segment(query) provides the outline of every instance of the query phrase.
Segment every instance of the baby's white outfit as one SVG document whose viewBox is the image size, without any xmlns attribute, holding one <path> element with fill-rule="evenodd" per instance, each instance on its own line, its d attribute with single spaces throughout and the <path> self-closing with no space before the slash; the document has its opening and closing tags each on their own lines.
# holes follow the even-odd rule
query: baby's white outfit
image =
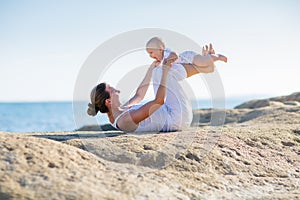
<svg viewBox="0 0 300 200">
<path fill-rule="evenodd" d="M 182 52 L 182 53 L 178 55 L 178 60 L 175 62 L 179 63 L 186 64 L 191 64 L 193 63 L 193 59 L 196 54 L 197 56 L 197 53 L 193 51 L 186 51 Z M 169 56 L 172 51 L 170 49 L 166 48 L 165 47 L 164 52 L 163 60 L 167 58 Z"/>
</svg>

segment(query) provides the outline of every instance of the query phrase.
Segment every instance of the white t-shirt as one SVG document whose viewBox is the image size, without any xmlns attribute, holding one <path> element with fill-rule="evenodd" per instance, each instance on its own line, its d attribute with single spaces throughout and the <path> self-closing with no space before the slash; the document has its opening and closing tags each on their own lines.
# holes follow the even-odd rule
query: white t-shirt
<svg viewBox="0 0 300 200">
<path fill-rule="evenodd" d="M 163 53 L 163 58 L 161 62 L 162 64 L 164 60 L 169 57 L 170 53 L 172 52 L 171 49 L 165 48 L 163 52 L 164 54 Z"/>
</svg>

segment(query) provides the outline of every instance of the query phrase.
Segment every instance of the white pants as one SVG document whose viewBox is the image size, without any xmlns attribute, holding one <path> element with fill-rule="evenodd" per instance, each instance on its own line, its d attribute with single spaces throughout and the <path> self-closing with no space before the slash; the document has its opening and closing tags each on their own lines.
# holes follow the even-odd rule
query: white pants
<svg viewBox="0 0 300 200">
<path fill-rule="evenodd" d="M 190 51 L 185 51 L 180 54 L 179 55 L 178 60 L 176 62 L 180 63 L 184 63 L 193 64 L 193 60 L 194 58 L 197 54 L 196 52 Z"/>
<path fill-rule="evenodd" d="M 193 117 L 192 113 L 192 109 L 188 98 L 185 92 L 181 86 L 180 81 L 187 77 L 186 71 L 182 65 L 178 63 L 174 63 L 168 73 L 166 99 L 165 103 L 160 108 L 147 118 L 141 122 L 140 122 L 138 127 L 135 132 L 161 131 L 165 132 L 170 131 L 175 131 L 184 129 L 190 126 Z M 161 80 L 162 74 L 162 66 L 159 66 L 154 69 L 153 74 L 153 85 L 155 94 L 156 94 Z M 137 106 L 135 109 L 141 106 Z"/>
</svg>

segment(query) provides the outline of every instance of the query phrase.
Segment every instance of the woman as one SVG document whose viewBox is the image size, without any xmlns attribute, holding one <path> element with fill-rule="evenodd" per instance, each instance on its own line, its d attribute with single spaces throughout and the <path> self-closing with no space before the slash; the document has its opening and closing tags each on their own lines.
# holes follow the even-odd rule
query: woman
<svg viewBox="0 0 300 200">
<path fill-rule="evenodd" d="M 205 63 L 200 67 L 189 64 L 181 64 L 174 62 L 176 60 L 166 60 L 161 67 L 158 61 L 154 61 L 149 68 L 143 80 L 140 84 L 134 96 L 126 103 L 122 106 L 119 99 L 119 95 L 120 91 L 105 83 L 102 83 L 93 88 L 90 97 L 92 103 L 88 105 L 88 114 L 94 116 L 95 116 L 99 110 L 102 113 L 107 113 L 109 119 L 114 127 L 125 132 L 157 132 L 161 131 L 165 132 L 172 131 L 177 131 L 189 127 L 192 120 L 192 110 L 190 106 L 189 101 L 184 91 L 178 82 L 198 73 L 209 73 L 214 71 L 214 62 L 209 53 L 212 52 L 212 49 L 206 49 L 207 56 L 211 60 L 209 64 L 207 64 L 207 57 Z M 144 97 L 148 89 L 152 76 L 153 74 L 153 83 L 154 91 L 156 95 L 154 99 L 142 105 L 137 105 Z"/>
</svg>

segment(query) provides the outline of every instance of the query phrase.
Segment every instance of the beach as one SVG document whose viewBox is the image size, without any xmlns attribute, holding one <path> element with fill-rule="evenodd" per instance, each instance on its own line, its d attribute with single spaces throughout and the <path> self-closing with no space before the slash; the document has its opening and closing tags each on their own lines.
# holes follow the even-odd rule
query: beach
<svg viewBox="0 0 300 200">
<path fill-rule="evenodd" d="M 210 109 L 194 110 L 194 120 L 191 128 L 181 132 L 142 134 L 125 134 L 119 131 L 94 127 L 88 126 L 76 131 L 64 132 L 41 132 L 20 134 L 4 132 L 0 133 L 1 142 L 0 147 L 1 155 L 0 168 L 0 199 L 299 199 L 300 192 L 300 93 L 295 93 L 290 95 L 260 100 L 254 100 L 240 105 L 233 109 L 226 110 L 224 125 L 212 126 L 211 121 L 214 111 Z"/>
</svg>

